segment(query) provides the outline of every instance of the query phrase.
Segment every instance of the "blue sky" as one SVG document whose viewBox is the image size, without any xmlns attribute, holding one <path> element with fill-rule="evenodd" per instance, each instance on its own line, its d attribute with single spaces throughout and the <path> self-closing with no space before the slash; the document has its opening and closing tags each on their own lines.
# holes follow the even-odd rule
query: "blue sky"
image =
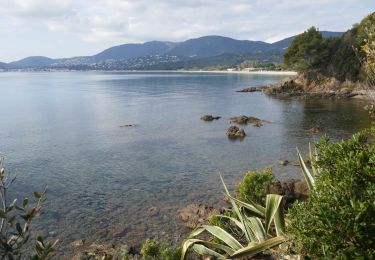
<svg viewBox="0 0 375 260">
<path fill-rule="evenodd" d="M 143 42 L 151 40 L 181 41 L 187 39 L 207 35 L 222 35 L 238 39 L 257 40 L 273 42 L 301 32 L 313 25 L 322 30 L 345 31 L 368 14 L 375 11 L 375 0 L 232 0 L 119 0 L 0 0 L 0 61 L 7 62 L 23 58 L 27 56 L 41 55 L 56 58 L 77 56 L 94 54 L 113 45 L 134 42 Z"/>
</svg>

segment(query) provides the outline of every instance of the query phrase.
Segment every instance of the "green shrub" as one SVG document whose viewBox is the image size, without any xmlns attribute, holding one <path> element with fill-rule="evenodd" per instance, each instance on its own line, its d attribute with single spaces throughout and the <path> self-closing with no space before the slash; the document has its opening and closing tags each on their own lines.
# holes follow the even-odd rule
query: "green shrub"
<svg viewBox="0 0 375 260">
<path fill-rule="evenodd" d="M 12 199 L 8 197 L 8 193 L 9 189 L 16 179 L 4 170 L 3 158 L 0 158 L 0 232 L 0 259 L 23 259 L 27 258 L 35 260 L 50 259 L 54 252 L 57 241 L 53 242 L 45 242 L 41 236 L 36 236 L 35 241 L 34 250 L 30 250 L 28 246 L 33 238 L 31 236 L 30 226 L 35 217 L 41 214 L 42 206 L 46 199 L 46 188 L 42 193 L 34 192 L 34 201 L 30 200 L 26 197 L 22 199 L 22 203 L 18 203 L 17 199 Z"/>
<path fill-rule="evenodd" d="M 244 202 L 248 202 L 252 201 L 258 203 L 264 202 L 265 196 L 269 187 L 275 179 L 272 173 L 272 168 L 267 168 L 262 171 L 250 171 L 246 173 L 244 178 L 236 187 L 236 192 L 237 198 L 244 201 Z"/>
<path fill-rule="evenodd" d="M 374 238 L 375 230 L 375 205 L 374 201 L 375 195 L 375 144 L 373 140 L 369 142 L 367 136 L 363 133 L 358 133 L 348 140 L 330 144 L 328 138 L 323 138 L 316 144 L 317 152 L 317 159 L 314 166 L 320 171 L 315 177 L 315 187 L 310 192 L 310 196 L 306 202 L 297 202 L 289 212 L 289 219 L 288 232 L 294 242 L 293 249 L 303 256 L 315 259 L 375 259 L 375 242 Z"/>
<path fill-rule="evenodd" d="M 158 259 L 169 260 L 179 260 L 181 257 L 181 248 L 174 248 L 167 245 L 168 244 L 157 242 L 159 241 L 151 240 L 147 239 L 144 243 L 142 247 L 141 252 L 143 255 L 143 259 L 148 260 Z"/>
</svg>

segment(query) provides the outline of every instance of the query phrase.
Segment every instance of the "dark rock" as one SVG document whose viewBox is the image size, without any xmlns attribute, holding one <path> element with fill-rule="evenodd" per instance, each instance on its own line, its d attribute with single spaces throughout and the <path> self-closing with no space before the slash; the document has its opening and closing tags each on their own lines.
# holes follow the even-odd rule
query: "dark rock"
<svg viewBox="0 0 375 260">
<path fill-rule="evenodd" d="M 244 115 L 239 117 L 234 117 L 230 118 L 230 123 L 243 124 L 252 124 L 254 126 L 258 127 L 262 126 L 264 121 L 258 118 L 249 116 L 251 117 L 249 117 Z"/>
<path fill-rule="evenodd" d="M 244 138 L 246 135 L 245 131 L 243 130 L 245 129 L 239 128 L 236 126 L 230 126 L 227 131 L 227 136 L 230 138 Z"/>
<path fill-rule="evenodd" d="M 200 119 L 204 121 L 210 121 L 217 120 L 221 118 L 220 116 L 206 115 L 205 115 L 200 118 Z"/>
<path fill-rule="evenodd" d="M 243 92 L 248 93 L 255 92 L 259 92 L 264 91 L 262 90 L 266 87 L 262 86 L 263 87 L 251 87 L 245 88 L 241 90 L 235 92 Z"/>
<path fill-rule="evenodd" d="M 284 198 L 286 202 L 286 206 L 287 208 L 291 206 L 296 200 L 304 200 L 307 198 L 308 194 L 308 188 L 307 184 L 304 180 L 300 180 L 291 179 L 283 181 L 278 180 L 274 181 L 270 186 L 267 191 L 267 194 L 276 194 L 284 196 Z"/>
<path fill-rule="evenodd" d="M 283 166 L 287 166 L 289 163 L 289 161 L 287 160 L 279 160 L 279 164 Z"/>
<path fill-rule="evenodd" d="M 121 127 L 133 127 L 137 125 L 135 124 L 126 124 L 124 125 L 119 126 Z"/>
<path fill-rule="evenodd" d="M 218 214 L 221 212 L 218 209 L 201 204 L 189 204 L 189 205 L 177 211 L 177 216 L 183 223 L 184 221 L 185 226 L 191 228 L 195 228 L 200 225 L 205 224 L 209 220 L 212 215 Z"/>
</svg>

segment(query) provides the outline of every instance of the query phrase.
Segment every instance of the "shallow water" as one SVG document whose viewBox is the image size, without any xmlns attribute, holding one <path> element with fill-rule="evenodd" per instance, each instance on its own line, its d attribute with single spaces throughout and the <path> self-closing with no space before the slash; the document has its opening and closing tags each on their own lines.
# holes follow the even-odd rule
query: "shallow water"
<svg viewBox="0 0 375 260">
<path fill-rule="evenodd" d="M 0 151 L 5 157 L 7 169 L 19 175 L 14 187 L 17 196 L 27 195 L 48 185 L 49 189 L 45 212 L 38 221 L 35 229 L 50 237 L 60 239 L 60 250 L 76 239 L 85 239 L 89 241 L 137 243 L 148 237 L 172 236 L 177 237 L 185 232 L 176 218 L 176 210 L 190 203 L 201 202 L 212 205 L 220 201 L 223 192 L 218 177 L 221 172 L 230 186 L 241 179 L 247 170 L 272 166 L 277 178 L 299 178 L 299 170 L 293 166 L 281 167 L 277 161 L 283 159 L 296 160 L 296 146 L 306 152 L 308 143 L 319 137 L 308 132 L 311 127 L 320 126 L 334 140 L 347 137 L 352 133 L 368 125 L 367 113 L 363 109 L 364 103 L 357 100 L 324 100 L 314 101 L 280 100 L 268 97 L 260 93 L 237 93 L 241 88 L 269 84 L 280 80 L 283 76 L 233 74 L 175 73 L 143 73 L 61 72 L 57 73 L 0 73 L 1 110 Z M 230 141 L 225 134 L 230 117 L 242 115 L 255 116 L 270 122 L 259 128 L 244 126 L 247 136 L 243 141 Z M 218 121 L 204 122 L 199 119 L 204 113 L 222 116 Z M 146 210 L 151 207 L 158 207 L 159 215 L 149 216 Z M 133 127 L 118 127 L 126 124 L 137 124 Z"/>
</svg>

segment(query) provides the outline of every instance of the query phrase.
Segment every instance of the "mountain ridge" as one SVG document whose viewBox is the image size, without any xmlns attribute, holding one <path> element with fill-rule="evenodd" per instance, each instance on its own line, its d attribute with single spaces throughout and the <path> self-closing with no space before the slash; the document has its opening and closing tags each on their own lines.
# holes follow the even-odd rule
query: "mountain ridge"
<svg viewBox="0 0 375 260">
<path fill-rule="evenodd" d="M 292 36 L 273 43 L 269 43 L 261 41 L 239 40 L 229 37 L 214 35 L 208 35 L 179 42 L 157 41 L 151 41 L 143 43 L 128 43 L 110 47 L 92 56 L 82 56 L 67 58 L 54 59 L 43 56 L 31 56 L 20 60 L 7 63 L 0 63 L 0 68 L 14 69 L 33 68 L 81 68 L 111 69 L 115 67 L 118 68 L 133 68 L 128 66 L 126 61 L 133 60 L 134 62 L 141 63 L 143 57 L 148 59 L 148 63 L 146 67 L 154 63 L 180 62 L 188 60 L 200 59 L 200 60 L 227 54 L 232 54 L 232 58 L 239 54 L 249 54 L 253 53 L 258 59 L 271 62 L 279 62 L 282 54 L 296 36 Z M 324 37 L 340 36 L 342 32 L 321 31 Z M 270 61 L 269 57 L 271 52 L 273 57 Z M 251 58 L 251 54 L 246 56 Z M 141 66 L 132 66 L 135 67 L 143 67 Z M 274 55 L 275 51 L 278 55 Z M 262 53 L 265 55 L 258 55 Z"/>
</svg>

